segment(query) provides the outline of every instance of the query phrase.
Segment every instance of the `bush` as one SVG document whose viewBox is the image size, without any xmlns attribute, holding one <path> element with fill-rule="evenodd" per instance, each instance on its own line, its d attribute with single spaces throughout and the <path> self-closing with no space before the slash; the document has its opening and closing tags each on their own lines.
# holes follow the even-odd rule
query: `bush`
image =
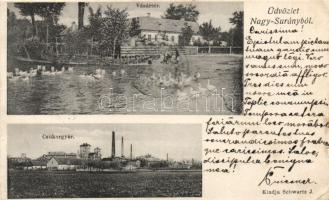
<svg viewBox="0 0 329 200">
<path fill-rule="evenodd" d="M 40 42 L 39 38 L 35 37 L 34 37 L 27 39 L 21 48 L 21 51 L 25 51 L 26 50 L 30 57 L 30 58 L 35 59 L 42 59 L 43 55 L 45 55 L 47 50 L 47 46 L 44 44 Z"/>
</svg>

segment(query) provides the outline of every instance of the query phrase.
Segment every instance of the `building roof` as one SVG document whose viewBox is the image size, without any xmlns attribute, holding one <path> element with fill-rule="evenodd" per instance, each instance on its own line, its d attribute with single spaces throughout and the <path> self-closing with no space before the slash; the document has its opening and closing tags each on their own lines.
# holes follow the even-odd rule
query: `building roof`
<svg viewBox="0 0 329 200">
<path fill-rule="evenodd" d="M 47 161 L 45 160 L 31 160 L 33 166 L 46 166 L 47 165 Z"/>
<path fill-rule="evenodd" d="M 48 155 L 63 155 L 66 153 L 62 151 L 55 151 L 53 152 L 48 152 Z"/>
<path fill-rule="evenodd" d="M 91 146 L 91 145 L 87 143 L 84 143 L 80 145 L 80 147 L 87 146 Z"/>
<path fill-rule="evenodd" d="M 197 33 L 199 30 L 199 25 L 195 22 L 180 20 L 165 19 L 161 18 L 147 17 L 139 17 L 136 19 L 138 19 L 141 31 L 142 30 L 159 31 L 166 32 L 170 32 L 181 33 L 181 30 L 185 23 L 186 23 L 190 26 L 194 33 Z"/>
<path fill-rule="evenodd" d="M 123 157 L 113 157 L 115 158 L 109 157 L 105 157 L 107 158 L 102 158 L 102 161 L 124 161 L 129 160 L 127 158 Z"/>
<path fill-rule="evenodd" d="M 68 157 L 66 156 L 73 157 L 77 157 L 77 154 L 75 153 L 67 153 L 59 151 L 55 152 L 48 152 L 48 154 L 44 154 L 35 160 L 48 160 L 53 157 Z"/>
<path fill-rule="evenodd" d="M 80 165 L 82 163 L 81 159 L 69 158 L 54 158 L 58 163 L 60 165 Z"/>
</svg>

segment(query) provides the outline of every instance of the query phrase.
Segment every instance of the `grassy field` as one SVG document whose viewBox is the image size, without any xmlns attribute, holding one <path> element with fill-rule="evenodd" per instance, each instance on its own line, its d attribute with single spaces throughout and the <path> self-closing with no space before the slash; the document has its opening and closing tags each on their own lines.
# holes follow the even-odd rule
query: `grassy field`
<svg viewBox="0 0 329 200">
<path fill-rule="evenodd" d="M 202 172 L 149 172 L 127 173 L 118 173 L 114 174 L 108 173 L 67 172 L 30 171 L 10 171 L 8 174 L 8 198 L 75 198 L 79 197 L 83 198 L 90 197 L 202 197 Z"/>
</svg>

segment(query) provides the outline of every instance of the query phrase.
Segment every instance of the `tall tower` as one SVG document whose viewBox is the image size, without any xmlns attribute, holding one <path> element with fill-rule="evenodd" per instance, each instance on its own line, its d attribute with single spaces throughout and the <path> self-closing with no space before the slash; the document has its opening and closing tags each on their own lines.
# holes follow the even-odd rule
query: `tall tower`
<svg viewBox="0 0 329 200">
<path fill-rule="evenodd" d="M 130 160 L 132 160 L 132 143 L 130 146 Z"/>
<path fill-rule="evenodd" d="M 121 157 L 124 157 L 124 139 L 125 138 L 121 137 Z"/>
<path fill-rule="evenodd" d="M 89 153 L 90 153 L 90 149 L 91 145 L 87 143 L 84 143 L 80 145 L 80 158 L 83 159 L 88 159 Z"/>
<path fill-rule="evenodd" d="M 115 133 L 116 132 L 112 131 L 112 152 L 111 157 L 114 158 L 115 156 Z"/>
<path fill-rule="evenodd" d="M 101 159 L 101 149 L 99 147 L 95 147 L 97 148 L 94 148 L 95 158 L 96 159 Z"/>
</svg>

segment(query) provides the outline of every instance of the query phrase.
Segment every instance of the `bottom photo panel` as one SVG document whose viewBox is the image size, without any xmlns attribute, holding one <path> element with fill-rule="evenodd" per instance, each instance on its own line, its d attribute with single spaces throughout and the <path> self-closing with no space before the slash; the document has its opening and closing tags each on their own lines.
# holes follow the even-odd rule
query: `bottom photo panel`
<svg viewBox="0 0 329 200">
<path fill-rule="evenodd" d="M 202 135 L 201 124 L 8 124 L 7 129 L 7 168 L 8 176 L 7 183 L 8 199 L 30 198 L 100 198 L 123 197 L 202 197 Z"/>
</svg>

